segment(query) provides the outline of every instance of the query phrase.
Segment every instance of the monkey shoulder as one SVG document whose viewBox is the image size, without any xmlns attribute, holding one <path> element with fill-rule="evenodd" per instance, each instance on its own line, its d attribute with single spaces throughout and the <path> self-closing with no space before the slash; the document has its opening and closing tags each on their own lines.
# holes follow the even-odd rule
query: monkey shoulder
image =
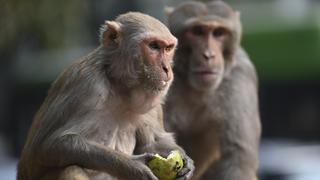
<svg viewBox="0 0 320 180">
<path fill-rule="evenodd" d="M 251 98 L 252 96 L 256 96 L 257 92 L 258 84 L 258 80 L 256 70 L 254 65 L 245 51 L 245 50 L 240 47 L 237 50 L 232 63 L 230 69 L 223 78 L 222 82 L 218 89 L 214 94 L 215 98 L 219 99 L 220 97 L 223 101 L 234 98 L 238 98 L 242 99 L 247 98 Z M 226 99 L 226 96 L 228 96 L 231 98 Z"/>
<path fill-rule="evenodd" d="M 221 107 L 228 110 L 226 111 L 240 111 L 244 109 L 242 108 L 247 108 L 251 110 L 256 110 L 257 105 L 258 101 L 258 85 L 257 74 L 255 68 L 253 64 L 246 53 L 243 49 L 239 48 L 236 53 L 232 66 L 229 73 L 225 76 L 222 82 L 217 91 L 213 96 L 216 102 L 219 107 L 220 102 L 224 102 Z"/>
<path fill-rule="evenodd" d="M 95 70 L 87 67 L 86 64 L 93 63 L 90 59 L 86 58 L 74 63 L 64 70 L 52 84 L 47 96 L 36 115 L 31 128 L 33 134 L 41 130 L 41 135 L 45 137 L 45 134 L 53 130 L 54 127 L 59 127 L 68 126 L 68 123 L 72 124 L 73 120 L 77 120 L 81 125 L 81 121 L 85 122 L 87 118 L 94 119 L 100 119 L 105 115 L 97 112 L 102 110 L 105 106 L 109 92 L 107 82 L 103 81 L 102 74 L 98 74 Z M 97 68 L 96 66 L 91 68 Z"/>
<path fill-rule="evenodd" d="M 257 83 L 257 74 L 256 69 L 252 61 L 246 51 L 245 51 L 242 47 L 238 48 L 235 55 L 234 62 L 233 73 L 237 74 L 233 76 L 240 75 L 240 77 L 245 77 L 250 80 L 256 83 Z"/>
<path fill-rule="evenodd" d="M 104 99 L 110 92 L 110 83 L 106 80 L 104 71 L 97 69 L 101 69 L 101 64 L 93 60 L 88 57 L 85 57 L 80 60 L 75 62 L 65 69 L 52 84 L 47 97 L 53 97 L 65 95 L 69 96 L 64 98 L 66 98 L 75 100 L 80 99 L 84 101 L 98 95 L 100 99 Z"/>
<path fill-rule="evenodd" d="M 221 85 L 215 95 L 215 99 L 212 100 L 215 102 L 217 113 L 215 113 L 217 118 L 224 126 L 227 130 L 223 132 L 228 134 L 224 137 L 233 137 L 233 139 L 228 139 L 233 142 L 253 143 L 250 145 L 256 145 L 257 141 L 256 138 L 260 136 L 261 127 L 260 122 L 258 102 L 258 85 L 256 72 L 255 68 L 253 64 L 246 53 L 243 49 L 238 49 L 237 53 L 235 57 L 235 61 L 229 75 L 223 80 Z M 233 128 L 236 123 L 239 128 Z M 238 141 L 238 139 L 242 139 L 244 141 Z M 241 143 L 241 147 L 245 146 Z"/>
</svg>

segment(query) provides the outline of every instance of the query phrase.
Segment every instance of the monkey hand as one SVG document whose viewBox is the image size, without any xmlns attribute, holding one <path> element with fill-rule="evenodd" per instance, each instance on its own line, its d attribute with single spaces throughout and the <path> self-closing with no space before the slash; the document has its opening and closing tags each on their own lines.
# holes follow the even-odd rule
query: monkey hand
<svg viewBox="0 0 320 180">
<path fill-rule="evenodd" d="M 185 154 L 182 154 L 183 158 L 182 156 L 184 166 L 178 173 L 176 177 L 176 180 L 187 180 L 191 179 L 192 175 L 193 175 L 194 169 L 195 169 L 193 160 Z"/>
<path fill-rule="evenodd" d="M 135 161 L 138 161 L 144 164 L 148 164 L 146 163 L 148 162 L 156 155 L 153 153 L 143 153 L 145 154 L 135 155 L 131 156 L 131 159 Z"/>
<path fill-rule="evenodd" d="M 145 154 L 137 155 L 133 155 L 131 158 L 132 160 L 136 162 L 133 168 L 134 174 L 135 177 L 132 177 L 133 176 L 132 174 L 130 175 L 132 176 L 127 179 L 131 179 L 148 180 L 158 180 L 158 179 L 149 168 L 146 164 L 154 157 L 154 154 L 152 153 L 143 153 Z"/>
</svg>

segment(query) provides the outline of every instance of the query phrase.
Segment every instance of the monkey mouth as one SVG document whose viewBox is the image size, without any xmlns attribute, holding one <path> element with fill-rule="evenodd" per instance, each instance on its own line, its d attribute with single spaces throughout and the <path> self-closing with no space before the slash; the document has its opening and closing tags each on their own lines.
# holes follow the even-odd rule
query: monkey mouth
<svg viewBox="0 0 320 180">
<path fill-rule="evenodd" d="M 164 80 L 159 80 L 161 81 L 150 83 L 152 84 L 147 85 L 147 89 L 148 89 L 155 93 L 159 93 L 165 90 L 166 90 L 166 89 L 169 84 L 170 83 Z"/>
<path fill-rule="evenodd" d="M 213 76 L 218 75 L 218 72 L 214 71 L 210 71 L 209 69 L 208 71 L 206 70 L 202 71 L 194 71 L 193 74 L 200 76 Z"/>
<path fill-rule="evenodd" d="M 163 80 L 161 80 L 158 84 L 158 90 L 162 91 L 163 90 L 167 87 L 169 83 L 167 81 Z"/>
<path fill-rule="evenodd" d="M 201 80 L 204 81 L 211 81 L 215 79 L 215 77 L 216 79 L 219 73 L 215 71 L 209 71 L 211 70 L 207 71 L 205 70 L 203 71 L 195 71 L 194 70 L 193 75 L 197 77 L 196 78 Z"/>
</svg>

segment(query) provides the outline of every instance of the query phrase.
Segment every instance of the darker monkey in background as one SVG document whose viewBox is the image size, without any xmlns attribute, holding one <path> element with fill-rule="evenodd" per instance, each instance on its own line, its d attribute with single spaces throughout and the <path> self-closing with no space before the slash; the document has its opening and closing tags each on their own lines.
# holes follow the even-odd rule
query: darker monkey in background
<svg viewBox="0 0 320 180">
<path fill-rule="evenodd" d="M 245 51 L 240 46 L 242 31 L 239 13 L 222 1 L 214 1 L 206 3 L 191 1 L 183 3 L 167 12 L 168 16 L 169 29 L 178 38 L 179 44 L 174 59 L 174 73 L 175 79 L 169 91 L 165 107 L 165 128 L 175 133 L 178 144 L 182 146 L 194 161 L 196 168 L 192 179 L 215 180 L 252 180 L 257 179 L 258 157 L 261 129 L 258 101 L 258 82 L 255 68 Z"/>
</svg>

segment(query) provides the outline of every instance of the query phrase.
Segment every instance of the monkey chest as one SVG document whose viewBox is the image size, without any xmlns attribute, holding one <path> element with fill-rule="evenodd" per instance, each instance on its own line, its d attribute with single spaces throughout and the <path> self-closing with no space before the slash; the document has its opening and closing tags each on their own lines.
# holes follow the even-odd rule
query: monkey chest
<svg viewBox="0 0 320 180">
<path fill-rule="evenodd" d="M 209 150 L 210 152 L 213 147 L 215 150 L 217 143 L 218 145 L 219 138 L 218 140 L 219 134 L 219 125 L 218 121 L 213 117 L 215 116 L 210 116 L 210 113 L 202 112 L 204 113 L 199 113 L 191 114 L 187 117 L 181 117 L 184 121 L 188 121 L 187 122 L 184 128 L 178 128 L 178 130 L 176 130 L 177 134 L 178 141 L 180 141 L 187 146 L 191 145 L 193 147 L 207 147 L 203 149 Z"/>
<path fill-rule="evenodd" d="M 127 132 L 124 130 L 120 130 L 109 142 L 108 147 L 109 147 L 116 150 L 117 151 L 123 152 L 123 153 L 131 155 L 133 153 L 135 146 L 136 142 L 135 135 L 134 133 Z"/>
<path fill-rule="evenodd" d="M 187 152 L 192 158 L 197 165 L 197 169 L 203 169 L 209 164 L 215 161 L 220 158 L 219 122 L 216 118 L 212 113 L 212 112 L 205 109 L 198 110 L 196 109 L 190 109 L 187 114 L 180 113 L 178 117 L 177 122 L 184 122 L 184 127 L 182 128 L 177 124 L 177 128 L 175 131 L 178 143 L 178 144 L 182 145 Z"/>
<path fill-rule="evenodd" d="M 108 128 L 103 128 L 98 132 L 99 136 L 94 137 L 94 141 L 95 141 L 100 144 L 117 151 L 130 155 L 132 155 L 135 147 L 136 142 L 135 129 L 130 127 L 110 127 Z"/>
<path fill-rule="evenodd" d="M 181 114 L 182 110 L 177 110 L 174 117 L 170 120 L 174 123 L 172 131 L 176 132 L 178 141 L 187 145 L 188 147 L 190 143 L 192 147 L 205 146 L 217 146 L 215 145 L 218 141 L 219 125 L 220 124 L 218 119 L 210 109 L 203 107 L 199 108 L 193 107 Z M 211 149 L 210 147 L 206 147 L 206 149 Z"/>
<path fill-rule="evenodd" d="M 174 115 L 169 118 L 170 123 L 174 123 L 174 130 L 179 132 L 183 134 L 185 133 L 188 134 L 193 133 L 198 134 L 198 133 L 202 134 L 203 130 L 213 130 L 217 127 L 219 123 L 218 119 L 212 111 L 207 107 L 185 107 L 182 105 L 174 109 L 172 114 Z"/>
</svg>

